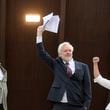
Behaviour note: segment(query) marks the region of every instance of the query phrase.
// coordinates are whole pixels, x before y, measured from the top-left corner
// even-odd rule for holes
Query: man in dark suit
[[[50,67],[52,70],[54,75],[54,79],[48,95],[48,100],[54,103],[53,110],[88,110],[90,106],[91,100],[91,82],[89,70],[88,65],[77,61],[73,59],[73,55],[74,47],[68,42],[64,42],[59,45],[58,50],[58,57],[56,58],[52,58],[45,49],[43,45],[43,39],[42,35],[44,31],[44,27],[43,26],[39,26],[37,30],[37,39],[36,37],[37,48],[39,55]]]

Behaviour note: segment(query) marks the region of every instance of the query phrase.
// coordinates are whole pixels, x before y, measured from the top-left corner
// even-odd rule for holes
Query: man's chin
[[[65,62],[66,60],[67,62],[71,60],[73,58],[65,58]]]

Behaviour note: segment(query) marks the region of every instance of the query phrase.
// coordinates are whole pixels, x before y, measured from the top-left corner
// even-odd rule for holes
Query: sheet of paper
[[[58,15],[53,15],[53,12],[48,15],[44,17],[43,18],[44,22],[43,20],[44,30],[56,33],[58,32],[58,30],[60,19]]]
[[[3,76],[4,78],[2,70],[0,68],[0,80],[3,80]]]
[[[53,14],[53,12],[43,17],[43,25],[46,25],[51,18],[52,18]]]
[[[58,32],[59,23],[60,19],[58,15],[54,16],[53,16],[45,26],[45,30],[56,33]]]

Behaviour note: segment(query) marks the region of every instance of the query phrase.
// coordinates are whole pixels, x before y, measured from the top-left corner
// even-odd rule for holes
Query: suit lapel
[[[79,72],[80,67],[81,68],[78,62],[76,60],[75,63],[75,72],[76,74],[78,70]]]
[[[64,72],[65,74],[67,70],[66,71],[66,67],[64,63],[60,57],[59,57],[56,59],[61,68]]]

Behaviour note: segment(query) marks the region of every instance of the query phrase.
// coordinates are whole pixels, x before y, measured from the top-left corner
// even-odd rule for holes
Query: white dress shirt
[[[107,89],[109,89],[110,91],[110,80],[107,79],[102,77],[100,74],[99,76],[94,79],[94,82],[99,84]],[[106,107],[105,110],[110,110],[110,101],[109,103]]]
[[[37,36],[36,39],[36,43],[39,43],[43,41],[43,37],[41,36]]]
[[[3,73],[0,67],[0,81],[2,81],[4,76],[3,77]]]
[[[100,74],[99,76],[94,79],[94,82],[99,84],[104,87],[110,90],[110,80],[107,79],[102,77]]]

